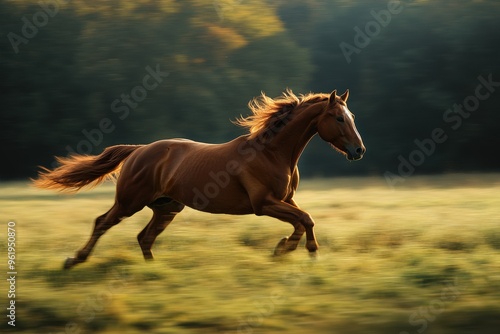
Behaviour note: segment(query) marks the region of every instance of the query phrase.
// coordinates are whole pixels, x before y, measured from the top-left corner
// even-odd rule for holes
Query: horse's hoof
[[[307,240],[306,243],[306,248],[309,252],[310,254],[316,252],[319,248],[319,247],[318,243],[314,240]]]
[[[318,251],[309,251],[309,255],[312,260],[317,260],[318,258]]]
[[[65,260],[64,264],[63,269],[67,270],[71,268],[76,264],[75,262],[75,258],[71,258],[69,257]]]
[[[148,254],[150,255],[144,255],[144,259],[147,263],[148,262],[154,261],[154,258],[152,254]]]
[[[281,239],[275,248],[274,252],[274,256],[280,256],[286,253],[287,253],[286,244],[288,240],[288,237],[285,237]]]

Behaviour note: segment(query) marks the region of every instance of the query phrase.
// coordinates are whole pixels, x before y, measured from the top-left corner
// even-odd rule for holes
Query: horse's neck
[[[284,127],[279,130],[271,141],[273,149],[280,152],[280,155],[287,161],[289,161],[292,169],[296,166],[299,159],[305,147],[311,139],[317,132],[317,118],[320,114],[324,106],[322,103],[315,103],[300,110],[296,110]]]

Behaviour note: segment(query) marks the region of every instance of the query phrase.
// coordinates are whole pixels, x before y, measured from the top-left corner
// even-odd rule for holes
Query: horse
[[[108,147],[99,155],[72,155],[68,157],[56,157],[60,165],[52,170],[42,167],[36,179],[32,179],[35,187],[76,192],[82,188],[95,186],[111,177],[116,179],[116,189],[115,202],[109,210],[97,218],[90,239],[74,256],[66,259],[63,268],[67,269],[86,261],[98,240],[107,230],[146,207],[152,208],[153,216],[137,238],[145,260],[153,260],[152,246],[158,236],[186,206],[208,213],[240,215],[248,214],[265,215],[290,223],[294,229],[292,234],[280,240],[274,251],[274,255],[282,255],[296,249],[302,236],[306,234],[306,248],[313,257],[319,247],[313,228],[315,224],[311,216],[300,208],[293,198],[299,183],[298,160],[309,141],[317,134],[350,161],[362,159],[366,149],[356,128],[353,115],[347,107],[349,90],[338,97],[336,89],[330,94],[321,93],[296,95],[288,89],[275,99],[262,94],[248,102],[252,115],[245,117],[241,116],[232,122],[248,129],[248,133],[225,143],[217,144],[202,143],[186,139],[164,139],[145,145],[117,145]]]

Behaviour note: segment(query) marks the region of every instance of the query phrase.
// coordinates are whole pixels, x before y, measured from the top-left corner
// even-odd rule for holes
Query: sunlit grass
[[[158,239],[153,249],[156,261],[145,263],[135,237],[150,219],[150,211],[146,209],[113,228],[100,240],[88,262],[68,271],[61,270],[63,261],[86,242],[96,217],[109,209],[113,201],[114,185],[105,185],[92,191],[70,196],[32,189],[25,183],[6,183],[0,186],[1,222],[16,221],[18,261],[17,325],[15,331],[21,333],[66,333],[68,326],[83,333],[280,333],[401,333],[496,333],[500,322],[500,178],[496,175],[455,175],[440,177],[412,178],[393,191],[379,178],[352,178],[303,181],[295,198],[300,206],[314,217],[321,255],[315,260],[310,259],[302,243],[297,251],[282,258],[273,258],[271,254],[276,243],[293,229],[287,224],[268,217],[213,215],[185,209]],[[6,237],[0,243],[5,250]]]

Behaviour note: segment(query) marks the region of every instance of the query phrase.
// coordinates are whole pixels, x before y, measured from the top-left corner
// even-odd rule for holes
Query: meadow
[[[63,262],[87,241],[95,218],[107,210],[113,202],[114,184],[106,184],[87,192],[69,195],[33,189],[26,183],[0,183],[2,273],[7,279],[7,227],[9,220],[16,223],[16,327],[7,325],[6,312],[8,284],[2,284],[3,333],[101,333],[180,333],[364,333],[405,334],[498,333],[500,320],[500,174],[457,174],[410,178],[395,189],[389,188],[383,179],[374,177],[303,180],[295,197],[300,206],[314,217],[320,248],[318,258],[310,258],[302,242],[295,252],[279,258],[272,257],[273,248],[282,237],[291,233],[291,225],[268,217],[213,215],[185,209],[158,239],[153,248],[155,262],[144,262],[136,237],[150,219],[151,211],[146,209],[119,224],[102,237],[88,261],[68,271],[62,270]]]

